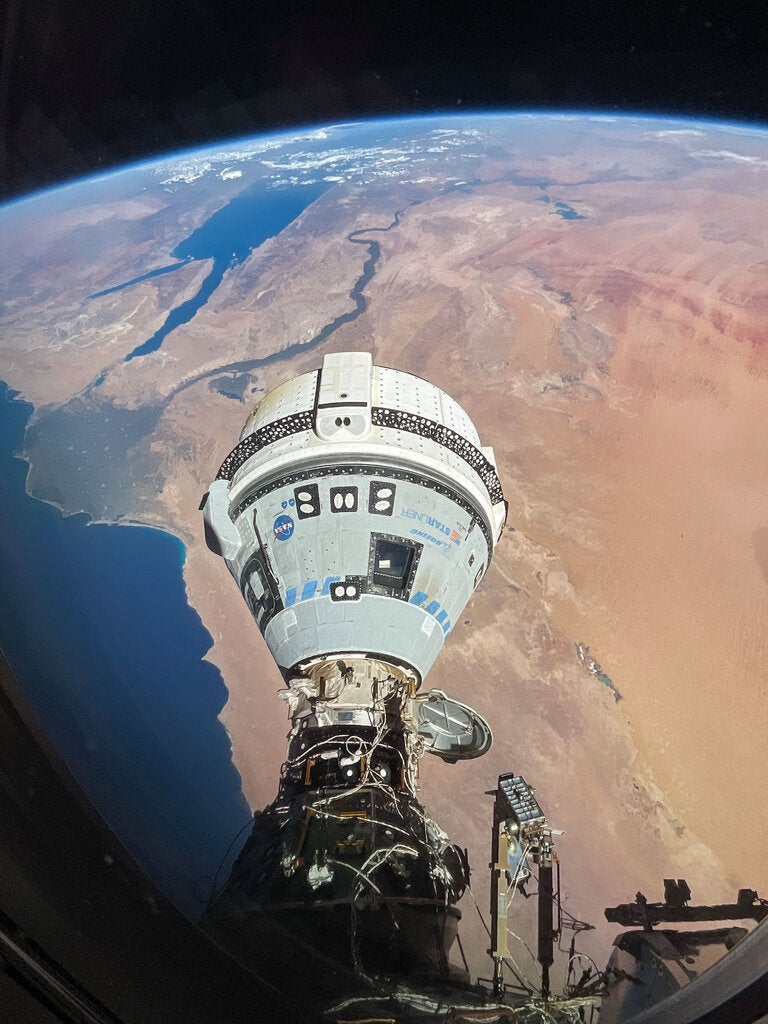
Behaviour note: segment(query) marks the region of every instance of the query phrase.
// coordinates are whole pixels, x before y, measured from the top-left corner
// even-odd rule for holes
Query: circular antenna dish
[[[424,739],[426,751],[440,757],[450,763],[463,759],[476,758],[486,753],[492,742],[492,733],[489,725],[479,713],[470,707],[448,697],[440,691],[432,691],[417,700],[418,708],[418,734]]]

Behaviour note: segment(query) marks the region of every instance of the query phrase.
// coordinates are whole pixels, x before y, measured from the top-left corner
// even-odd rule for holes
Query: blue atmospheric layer
[[[317,149],[326,141],[328,133],[337,133],[355,146],[383,144],[406,134],[420,136],[431,127],[471,127],[481,121],[582,121],[626,123],[634,122],[706,129],[729,129],[740,133],[764,136],[768,131],[768,125],[758,122],[734,120],[719,120],[708,114],[702,117],[672,111],[656,112],[607,109],[513,110],[503,108],[464,110],[459,114],[452,109],[406,117],[396,116],[335,123],[311,123],[280,131],[220,140],[190,149],[164,152],[130,163],[19,196],[0,206],[0,214],[27,203],[59,195],[65,191],[129,174],[156,170],[158,166],[179,160],[204,159],[209,156],[217,156],[224,150],[236,150],[257,143],[277,146],[300,142],[305,149],[312,149],[314,136],[321,132],[325,139],[314,144]]]
[[[65,517],[52,506],[29,497],[24,490],[28,464],[10,454],[18,449],[32,406],[17,400],[0,382],[0,563],[4,568],[0,590],[0,644],[38,721],[84,791],[130,852],[181,909],[196,917],[228,845],[251,816],[231,759],[230,741],[217,717],[228,695],[217,668],[202,659],[212,641],[195,611],[187,604],[181,573],[185,547],[175,538],[157,529],[90,524],[86,514]]]

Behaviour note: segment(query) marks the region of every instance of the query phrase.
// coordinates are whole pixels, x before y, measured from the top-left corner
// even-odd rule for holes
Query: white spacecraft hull
[[[300,940],[356,969],[449,974],[448,956],[460,914],[455,907],[469,880],[467,858],[426,813],[418,798],[417,763],[426,750],[451,762],[483,754],[491,744],[491,729],[478,713],[438,691],[420,692],[422,683],[490,562],[507,512],[491,449],[483,448],[471,420],[455,401],[428,381],[373,364],[369,354],[342,353],[326,356],[321,369],[288,381],[267,395],[246,421],[240,441],[223,463],[202,504],[209,547],[224,558],[284,676],[291,728],[276,801],[260,814],[227,882],[208,908],[204,924],[221,939],[233,928],[256,935],[278,920]]]
[[[473,424],[456,402],[428,382],[401,372],[374,366],[366,353],[327,356],[322,370],[303,375],[269,393],[247,421],[240,443],[225,462],[205,501],[205,517],[212,544],[226,559],[283,673],[298,671],[312,659],[343,651],[370,653],[413,668],[420,684],[488,565],[506,515],[491,449],[482,449]]]

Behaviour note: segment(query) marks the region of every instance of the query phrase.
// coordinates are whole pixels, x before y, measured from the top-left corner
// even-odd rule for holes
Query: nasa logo
[[[274,539],[280,541],[285,541],[291,538],[294,531],[294,520],[288,515],[283,514],[278,516],[275,520],[273,526]]]

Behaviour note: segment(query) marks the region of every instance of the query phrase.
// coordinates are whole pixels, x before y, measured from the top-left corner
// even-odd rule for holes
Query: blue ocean
[[[211,268],[195,295],[170,311],[165,321],[156,333],[126,356],[126,361],[158,351],[169,332],[191,320],[219,286],[227,270],[243,262],[247,256],[265,240],[278,234],[329,188],[325,182],[317,182],[310,186],[281,190],[271,190],[263,183],[257,182],[224,205],[174,248],[171,254],[178,262],[163,267],[96,293],[95,297],[127,288],[149,278],[168,273],[192,261],[211,260]]]
[[[33,410],[0,381],[0,607],[0,644],[36,717],[78,783],[132,855],[181,910],[196,918],[216,886],[221,884],[247,835],[251,818],[231,756],[229,737],[217,718],[228,696],[219,670],[203,660],[212,640],[195,611],[188,606],[181,573],[186,551],[178,539],[157,529],[94,524],[85,513],[65,517],[53,506],[26,494],[27,463],[12,454],[22,448],[26,425]],[[162,327],[127,355],[127,361],[156,351],[170,332],[191,320],[216,289],[227,269],[241,262],[264,241],[280,232],[329,187],[326,183],[273,191],[261,180],[244,189],[174,247],[169,264],[127,281],[116,281],[99,294],[126,289],[147,278],[169,273],[193,261],[206,260],[211,266],[196,295],[170,310]],[[25,438],[39,473],[35,488],[52,500],[65,488],[70,507],[94,470],[89,414],[99,421],[100,438],[110,429],[109,462],[96,468],[109,478],[127,452],[152,426],[159,412],[82,409],[78,418],[64,409],[47,411],[43,439],[35,437],[41,422]],[[78,188],[50,194],[52,206],[86,200]],[[88,389],[98,390],[103,374]]]
[[[35,716],[87,795],[133,856],[182,910],[195,917],[203,908],[218,867],[220,883],[246,834],[250,815],[233,762],[228,736],[217,717],[228,695],[219,671],[202,659],[212,642],[197,613],[187,604],[181,572],[186,550],[177,539],[157,529],[92,524],[84,514],[65,517],[54,507],[26,495],[27,462],[15,457],[32,409],[0,383],[0,630],[0,643]],[[224,866],[222,859],[241,829]]]

